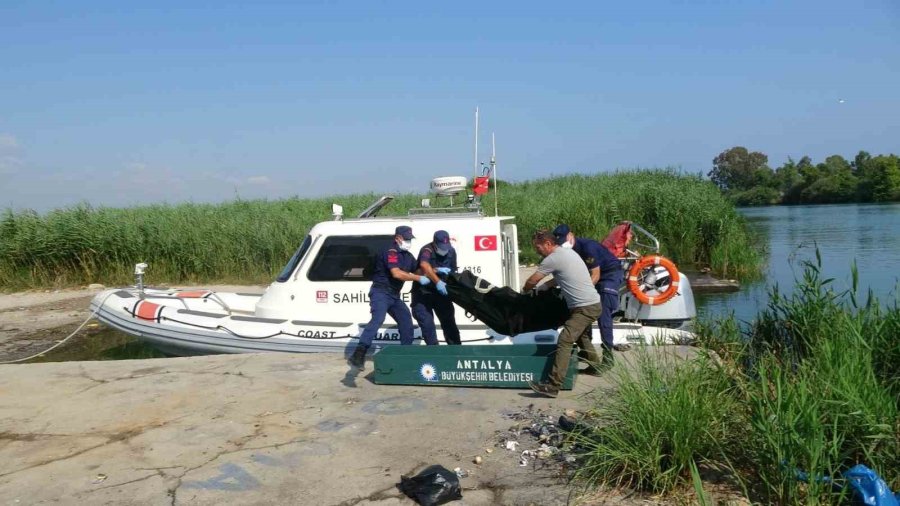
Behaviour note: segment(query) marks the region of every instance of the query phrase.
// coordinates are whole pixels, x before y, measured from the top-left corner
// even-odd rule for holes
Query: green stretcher
[[[552,366],[556,345],[497,345],[443,346],[388,346],[374,355],[375,384],[384,384],[442,386],[461,386],[528,389],[528,381],[547,381]],[[574,346],[562,390],[571,390],[574,385],[578,364]]]

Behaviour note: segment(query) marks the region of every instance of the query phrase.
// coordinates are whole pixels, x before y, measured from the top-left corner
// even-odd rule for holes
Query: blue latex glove
[[[424,275],[419,277],[419,283],[423,286],[427,285],[431,283],[431,280],[425,276]]]
[[[444,295],[448,295],[447,288],[447,286],[445,282],[441,280],[436,283],[436,289],[440,294]]]
[[[434,269],[434,270],[440,274],[448,275],[452,272],[451,268],[447,267],[438,267]]]

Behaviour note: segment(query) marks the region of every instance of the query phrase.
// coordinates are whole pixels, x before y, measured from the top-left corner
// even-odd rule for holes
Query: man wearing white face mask
[[[416,259],[409,251],[413,237],[411,226],[398,226],[395,230],[394,242],[376,257],[375,266],[372,278],[372,286],[369,292],[371,319],[360,334],[359,343],[348,361],[351,366],[364,370],[365,356],[385,318],[388,313],[397,323],[402,346],[412,344],[414,330],[410,311],[400,296],[401,289],[406,281],[418,282],[423,286],[432,282],[428,277],[416,274]]]
[[[456,252],[451,243],[449,233],[444,230],[438,230],[434,235],[434,241],[422,247],[417,260],[419,269],[434,283],[437,294],[429,293],[423,290],[418,286],[414,286],[412,292],[412,312],[421,329],[423,338],[427,345],[438,345],[434,315],[438,317],[446,343],[452,345],[461,345],[460,334],[455,319],[455,308],[449,298],[445,281],[440,278],[441,274],[445,275],[457,272],[457,261]]]
[[[591,276],[591,280],[601,298],[603,311],[598,319],[598,326],[600,331],[603,351],[603,360],[608,361],[612,360],[611,351],[627,351],[631,346],[627,344],[613,344],[613,327],[612,314],[618,309],[619,297],[618,289],[624,283],[624,273],[620,260],[598,242],[591,239],[580,237],[575,237],[567,224],[559,224],[552,233],[561,247],[573,249],[582,259]]]

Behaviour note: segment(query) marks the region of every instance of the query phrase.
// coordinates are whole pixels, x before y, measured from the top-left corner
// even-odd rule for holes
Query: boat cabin
[[[334,221],[321,222],[314,226],[278,277],[266,290],[256,307],[255,316],[266,318],[301,318],[305,320],[328,322],[356,321],[365,323],[369,318],[368,294],[371,284],[375,256],[392,243],[396,226],[411,226],[415,237],[410,252],[416,257],[421,248],[432,241],[435,231],[446,230],[457,253],[459,271],[467,270],[496,284],[515,287],[519,286],[517,230],[513,217],[498,217],[484,216],[477,207],[464,208],[456,212],[425,209],[412,210],[408,216],[390,217],[376,217],[370,211],[354,219],[344,219],[339,214]],[[412,283],[405,283],[402,298],[409,303]],[[457,322],[466,322],[464,311],[457,306]]]

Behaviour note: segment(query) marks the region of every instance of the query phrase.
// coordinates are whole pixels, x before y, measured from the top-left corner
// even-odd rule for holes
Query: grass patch
[[[0,213],[0,288],[7,289],[80,285],[97,282],[114,285],[131,284],[133,264],[141,261],[151,264],[153,279],[173,283],[205,283],[216,282],[267,283],[277,274],[314,224],[330,218],[331,202],[343,204],[346,216],[355,216],[375,200],[376,195],[364,194],[314,199],[241,200],[219,204],[156,205],[122,209],[98,208],[82,205],[41,215],[30,211]],[[567,221],[580,236],[602,239],[617,220],[632,219],[658,236],[666,254],[678,263],[708,265],[718,274],[741,278],[760,274],[762,262],[743,219],[711,183],[699,177],[661,170],[555,177],[501,186],[500,213],[517,217],[520,244],[528,244],[532,231]],[[408,208],[418,207],[421,195],[400,195],[382,214],[405,215]],[[523,248],[523,262],[538,260],[530,248]],[[486,212],[493,213],[493,193],[484,201]]]
[[[598,410],[600,429],[583,441],[581,445],[589,450],[579,474],[581,478],[614,486],[627,486],[654,493],[665,493],[692,482],[692,469],[699,463],[719,461],[722,453],[736,444],[738,437],[740,407],[728,374],[705,358],[689,361],[671,356],[654,356],[641,352],[633,370],[624,368],[615,370],[618,393]]]
[[[594,434],[583,477],[607,485],[627,484],[655,494],[697,489],[697,475],[692,466],[724,469],[756,501],[768,504],[838,504],[848,500],[840,474],[858,463],[876,470],[895,491],[900,487],[900,389],[896,364],[900,363],[900,310],[895,301],[892,306],[881,305],[870,295],[862,304],[854,289],[836,293],[820,274],[820,260],[803,263],[803,270],[790,297],[772,287],[769,304],[750,325],[742,326],[732,318],[700,325],[700,347],[709,354],[690,363],[674,365],[642,359],[633,374],[617,377],[619,396],[600,408],[604,416]]]

